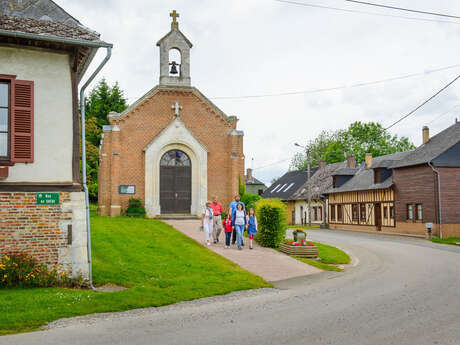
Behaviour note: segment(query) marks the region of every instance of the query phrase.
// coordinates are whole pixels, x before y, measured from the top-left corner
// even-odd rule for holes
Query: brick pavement
[[[240,251],[234,245],[229,249],[224,248],[225,235],[221,233],[220,243],[209,246],[209,249],[237,264],[244,269],[255,274],[260,276],[266,280],[272,282],[302,276],[309,275],[321,272],[322,271],[269,248],[264,248],[260,246],[254,241],[254,249],[249,251],[249,238],[244,240],[245,245],[244,249]],[[199,232],[200,220],[164,220],[176,229],[205,246],[205,237],[204,232]]]

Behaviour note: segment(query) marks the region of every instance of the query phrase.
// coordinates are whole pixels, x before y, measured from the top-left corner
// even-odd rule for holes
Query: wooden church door
[[[160,197],[161,213],[164,214],[178,213],[185,214],[189,214],[191,209],[191,163],[189,158],[184,152],[177,150],[173,150],[164,154],[160,162]]]

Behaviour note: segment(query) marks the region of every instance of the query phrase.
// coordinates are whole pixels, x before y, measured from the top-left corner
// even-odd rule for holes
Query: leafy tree
[[[246,186],[244,182],[242,181],[241,176],[242,175],[238,175],[238,192],[240,196],[240,199],[246,192]]]
[[[317,165],[320,160],[324,160],[329,164],[344,161],[347,155],[353,155],[358,162],[364,161],[366,153],[371,153],[375,157],[413,149],[415,146],[411,143],[407,137],[403,137],[393,136],[378,123],[373,122],[363,123],[358,121],[351,124],[346,130],[330,131],[324,131],[316,138],[308,143],[307,147],[310,147],[312,166]],[[307,164],[306,159],[306,152],[295,154],[292,160],[290,168],[293,170],[305,169]]]
[[[112,86],[108,85],[105,79],[102,79],[92,90],[85,102],[85,122],[87,170],[87,180],[90,198],[93,201],[97,201],[98,189],[98,181],[99,145],[102,134],[102,126],[109,124],[107,116],[110,111],[123,112],[127,107],[127,99],[123,97],[123,92],[116,83]]]
[[[119,113],[124,111],[127,107],[127,99],[124,97],[123,92],[120,88],[117,81],[111,88],[108,84],[104,77],[90,93],[88,98],[85,100],[86,114],[86,118],[96,118],[97,125],[100,127],[109,124],[107,117],[109,112],[114,111]]]

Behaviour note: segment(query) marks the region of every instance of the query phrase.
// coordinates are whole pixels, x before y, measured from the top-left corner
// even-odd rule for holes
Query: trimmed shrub
[[[259,232],[256,238],[259,244],[264,247],[277,248],[284,237],[286,229],[286,205],[278,199],[263,199],[257,202],[256,212],[259,226]]]
[[[137,217],[144,217],[146,213],[146,211],[144,207],[143,206],[142,201],[138,198],[130,198],[128,207],[126,211],[126,215],[128,216]]]
[[[256,208],[256,203],[263,198],[257,194],[246,193],[241,197],[241,201],[245,204],[246,210],[248,212],[250,208],[254,208],[254,211]]]
[[[23,287],[21,288],[32,287],[82,287],[84,282],[80,279],[71,279],[66,272],[59,272],[57,266],[55,266],[50,270],[47,265],[38,263],[32,256],[24,253],[12,253],[10,254],[6,254],[0,257],[0,288]]]

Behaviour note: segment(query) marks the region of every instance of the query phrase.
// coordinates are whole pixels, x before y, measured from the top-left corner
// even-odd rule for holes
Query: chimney
[[[372,166],[372,153],[366,153],[365,156],[365,167],[366,169],[370,169]]]
[[[326,166],[326,161],[324,160],[320,160],[319,163],[319,169],[324,169]]]
[[[356,160],[354,156],[350,155],[351,156],[347,156],[347,164],[348,168],[356,168]]]
[[[249,168],[247,168],[247,179],[248,181],[252,181],[253,179],[252,173],[253,169]]]
[[[426,144],[430,139],[429,132],[429,128],[426,126],[424,126],[422,130],[423,144]]]

